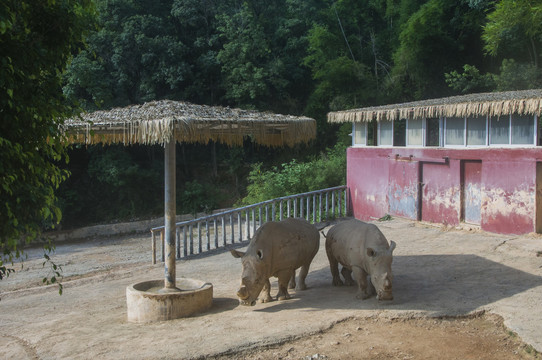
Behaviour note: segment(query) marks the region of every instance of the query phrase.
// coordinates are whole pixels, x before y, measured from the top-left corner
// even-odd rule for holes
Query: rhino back
[[[327,235],[344,246],[364,249],[370,247],[375,249],[388,249],[389,247],[388,241],[376,225],[363,222],[357,219],[353,219],[338,224],[331,228]]]
[[[285,267],[291,267],[298,268],[306,262],[311,260],[317,253],[319,246],[319,234],[315,227],[304,220],[290,218],[279,222],[270,222],[266,223],[259,228],[251,242],[247,251],[256,251],[263,248],[265,260],[272,273]]]
[[[357,219],[353,219],[338,224],[331,228],[326,236],[326,247],[330,249],[332,255],[342,264],[348,267],[352,265],[361,265],[364,261],[366,254],[366,248],[372,248],[375,250],[386,250],[390,247],[385,237],[376,225],[363,222]]]

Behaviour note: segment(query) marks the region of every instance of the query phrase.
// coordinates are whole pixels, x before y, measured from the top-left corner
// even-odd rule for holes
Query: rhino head
[[[371,248],[367,248],[368,264],[371,282],[375,288],[377,300],[393,300],[392,288],[393,276],[391,268],[392,260],[392,253],[396,246],[396,242],[391,241],[389,249],[385,250],[375,250]]]
[[[233,250],[230,251],[235,258],[241,258],[242,264],[242,274],[241,285],[237,292],[237,296],[239,297],[240,304],[254,306],[258,297],[269,277],[265,275],[267,267],[265,263],[264,253],[262,249],[256,249],[258,250],[244,252]]]

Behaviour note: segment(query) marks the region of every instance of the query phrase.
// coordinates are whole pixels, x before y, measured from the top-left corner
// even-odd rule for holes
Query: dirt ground
[[[441,319],[350,319],[334,324],[330,329],[281,344],[213,357],[216,360],[231,359],[235,360],[248,359],[273,360],[280,359],[339,359],[343,360],[416,359],[490,359],[498,360],[517,359],[540,359],[540,355],[505,328],[500,317],[493,315],[480,315],[467,318]]]
[[[218,251],[177,262],[177,275],[207,280],[213,284],[213,306],[210,311],[190,318],[147,324],[133,324],[126,321],[125,286],[139,281],[163,278],[163,264],[150,265],[150,235],[140,235],[99,238],[60,243],[53,258],[64,270],[64,295],[58,296],[58,287],[39,285],[46,272],[39,249],[30,249],[23,268],[0,284],[0,359],[326,359],[541,359],[542,339],[542,239],[539,235],[509,236],[490,234],[474,229],[454,229],[433,227],[401,219],[386,222],[377,223],[388,239],[396,241],[397,248],[394,254],[394,300],[390,303],[382,303],[373,298],[363,301],[355,300],[355,289],[350,287],[333,288],[323,242],[307,277],[308,290],[301,292],[292,291],[293,299],[247,307],[239,305],[235,295],[241,270],[240,262],[225,251]],[[272,294],[276,292],[276,281],[272,281]]]

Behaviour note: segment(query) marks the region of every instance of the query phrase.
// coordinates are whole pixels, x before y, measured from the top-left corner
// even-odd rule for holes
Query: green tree
[[[323,152],[317,156],[314,156],[306,162],[299,162],[294,159],[287,163],[284,163],[279,166],[275,166],[268,170],[263,170],[263,164],[259,163],[254,164],[248,178],[247,195],[241,200],[240,204],[247,205],[279,197],[321,189],[345,184],[346,180],[346,164],[345,143],[339,142],[336,146]]]
[[[307,32],[311,25],[310,19],[318,8],[318,1],[280,0],[269,1],[253,0],[244,2],[220,15],[219,32],[224,45],[218,56],[222,70],[224,91],[227,102],[237,106],[252,107],[262,110],[271,110],[283,113],[301,113],[307,91],[310,87],[310,72],[301,65],[307,41]]]
[[[188,50],[182,60],[187,63],[190,71],[184,75],[184,80],[182,84],[181,97],[200,104],[219,104],[223,93],[220,87],[221,71],[217,55],[222,46],[217,28],[218,24],[217,15],[231,6],[230,1],[220,0],[174,0],[171,9],[171,15],[174,21],[175,33]]]
[[[484,23],[484,8],[490,4],[465,0],[459,1],[429,0],[418,9],[407,21],[402,28],[399,37],[400,44],[394,55],[393,81],[392,86],[400,92],[394,96],[399,100],[408,100],[448,95],[450,91],[447,87],[444,74],[452,71],[461,67],[466,63],[478,66],[483,63],[483,57],[481,39],[481,27]]]
[[[528,54],[528,57],[535,67],[539,68],[539,62],[542,37],[542,0],[501,0],[496,5],[494,10],[488,14],[488,20],[483,29],[483,39],[485,43],[484,49],[491,55],[496,55],[499,53],[503,53],[507,55],[514,54],[514,58],[519,59],[517,54]]]
[[[173,0],[163,0],[157,1],[115,0],[111,1],[97,0],[98,20],[98,28],[87,36],[88,51],[80,52],[71,63],[66,75],[64,91],[69,99],[79,100],[86,109],[94,109],[100,107],[107,108],[145,102],[161,98],[172,97],[181,92],[186,78],[191,71],[190,66],[185,59],[189,50],[177,35],[176,20],[171,14]]]
[[[540,87],[542,76],[539,65],[540,45],[542,30],[541,22],[542,18],[542,1],[512,1],[504,0],[496,3],[487,16],[481,37],[483,39],[485,52],[492,57],[492,62],[501,66],[497,69],[485,68],[486,74],[475,66],[471,65],[464,65],[462,74],[454,70],[446,75],[446,82],[455,90],[465,93],[477,91],[502,91],[527,89]],[[484,1],[480,0],[478,5],[483,7]]]
[[[520,90],[538,88],[542,85],[542,74],[541,70],[531,63],[522,63],[518,62],[513,59],[503,59],[500,69],[500,73],[494,76],[496,85],[495,90],[498,91],[503,91]]]
[[[483,74],[474,66],[467,64],[463,66],[463,72],[454,71],[445,74],[446,83],[453,89],[459,93],[466,94],[480,92],[493,91],[496,85],[495,80],[495,76],[492,74]]]
[[[0,98],[2,118],[0,125],[0,241],[2,256],[0,262],[0,279],[13,272],[13,261],[23,255],[22,245],[37,238],[43,225],[55,225],[62,217],[53,192],[68,175],[57,166],[66,154],[62,136],[58,130],[64,118],[72,112],[71,107],[65,104],[61,88],[61,75],[70,57],[80,49],[84,32],[89,28],[95,11],[90,0],[59,0],[41,1],[5,0],[0,5],[0,64],[1,68],[0,89],[2,94]],[[52,263],[53,276],[45,281],[55,282],[58,274],[58,267]],[[45,258],[49,259],[46,251]]]
[[[311,71],[315,86],[307,102],[306,114],[316,119],[318,123],[319,150],[323,150],[335,143],[338,127],[327,123],[325,115],[328,111],[373,105],[384,101],[383,85],[388,77],[391,66],[392,41],[394,32],[393,21],[388,16],[387,2],[379,1],[362,2],[351,0],[340,0],[329,4],[316,19],[308,37],[309,41],[304,62]]]

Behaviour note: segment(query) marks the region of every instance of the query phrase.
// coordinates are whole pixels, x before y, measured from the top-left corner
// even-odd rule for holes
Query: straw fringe
[[[176,141],[191,143],[207,143],[211,141],[223,143],[230,146],[241,145],[247,137],[259,144],[273,147],[292,146],[298,143],[307,143],[316,136],[316,120],[305,117],[298,117],[245,110],[189,104],[189,103],[164,100],[129,107],[84,114],[78,119],[70,119],[65,122],[63,129],[68,136],[68,141],[72,143],[97,144],[121,143],[125,145],[136,144],[166,144],[174,133]]]
[[[351,122],[388,121],[403,119],[415,119],[449,117],[460,117],[497,116],[514,114],[527,115],[540,115],[542,111],[542,90],[532,90],[509,92],[476,94],[408,103],[365,108],[333,112],[328,113],[328,122],[337,123]]]

